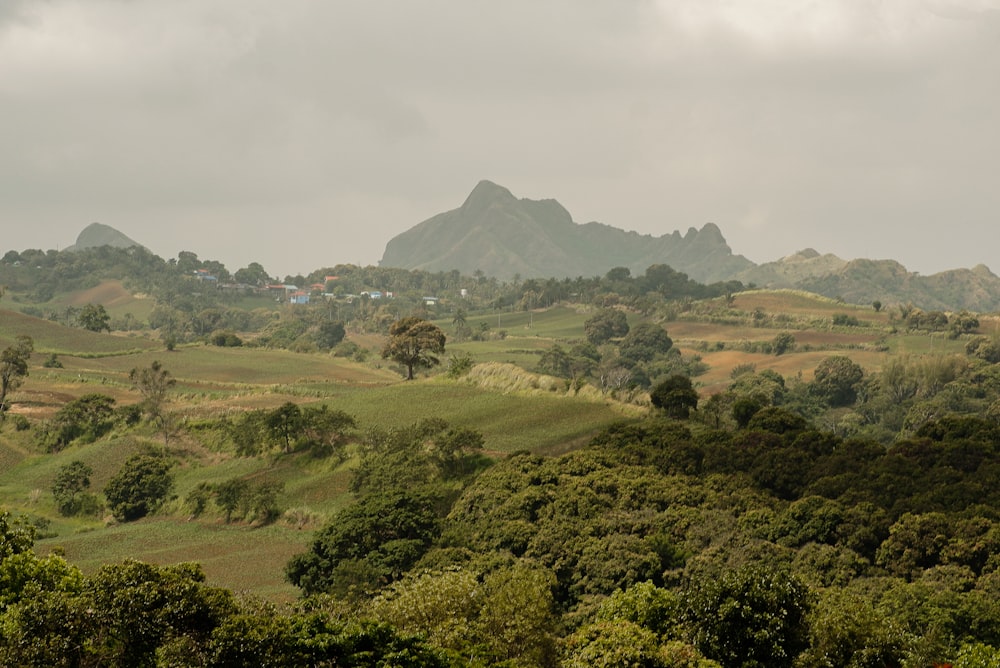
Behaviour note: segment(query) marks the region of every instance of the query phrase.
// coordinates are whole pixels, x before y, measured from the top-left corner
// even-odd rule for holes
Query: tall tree
[[[60,468],[53,482],[52,491],[59,512],[65,516],[75,515],[81,510],[81,496],[90,485],[90,477],[93,473],[93,468],[79,460],[75,460]]]
[[[103,305],[90,303],[84,306],[79,313],[77,317],[77,323],[83,328],[93,332],[110,331],[110,322],[111,318]]]
[[[584,324],[584,329],[587,340],[594,345],[600,345],[607,342],[611,339],[625,336],[629,331],[629,326],[624,312],[616,309],[603,309],[587,320]]]
[[[414,316],[410,316],[399,320],[390,327],[389,333],[390,337],[382,351],[382,358],[390,358],[407,367],[407,379],[412,381],[414,368],[424,367],[428,368],[440,363],[439,355],[444,353],[446,337],[443,331],[431,322]]]
[[[4,418],[7,408],[6,397],[9,392],[18,388],[28,374],[28,362],[33,351],[33,340],[29,336],[19,335],[14,344],[5,349],[0,354],[0,419]]]
[[[690,410],[696,408],[699,397],[689,377],[679,374],[675,374],[655,386],[650,393],[651,402],[654,407],[664,410],[669,416],[680,419],[685,419],[689,417]]]
[[[168,434],[168,423],[164,407],[168,399],[167,392],[175,385],[176,381],[166,369],[157,361],[153,361],[149,368],[133,368],[129,375],[130,380],[134,388],[139,391],[142,397],[140,405],[150,421],[155,422],[163,431],[165,441]]]

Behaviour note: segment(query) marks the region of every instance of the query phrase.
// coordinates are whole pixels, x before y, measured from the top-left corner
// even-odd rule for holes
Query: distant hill
[[[813,249],[809,248],[775,261],[753,266],[739,273],[735,278],[747,284],[753,283],[759,286],[781,288],[796,287],[801,281],[838,272],[849,263],[833,254],[822,255]]]
[[[826,275],[808,278],[799,282],[797,287],[827,296],[836,296],[853,303],[869,303],[874,300],[903,303],[910,302],[921,308],[954,311],[965,309],[981,312],[1000,310],[1000,278],[983,265],[968,269],[954,269],[927,276],[907,271],[903,265],[891,260],[856,259],[849,262],[839,271]]]
[[[107,225],[95,222],[89,225],[79,234],[76,243],[66,248],[67,251],[77,251],[89,248],[108,246],[123,248],[134,247],[146,248],[114,228]]]
[[[488,181],[481,181],[459,208],[434,216],[390,240],[380,262],[381,266],[434,271],[457,270],[468,275],[478,270],[501,279],[539,277],[570,277],[602,275],[612,268],[624,266],[637,276],[654,264],[666,264],[698,281],[708,283],[726,279],[754,266],[747,258],[733,254],[717,226],[710,223],[698,230],[691,228],[683,236],[678,232],[658,237],[626,231],[596,222],[576,224],[568,211],[555,200],[518,199],[507,189]]]

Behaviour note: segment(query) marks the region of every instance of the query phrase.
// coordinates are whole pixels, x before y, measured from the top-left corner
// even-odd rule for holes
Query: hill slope
[[[481,181],[460,208],[434,216],[388,241],[380,266],[437,271],[457,270],[469,274],[479,270],[501,279],[510,279],[516,274],[526,277],[571,277],[600,275],[614,267],[625,266],[638,275],[652,264],[665,264],[699,281],[710,282],[727,279],[752,265],[745,257],[734,255],[716,225],[708,223],[700,231],[692,228],[683,236],[678,232],[658,237],[629,232],[596,222],[576,224],[566,209],[554,200],[517,199],[509,190],[488,181]]]
[[[78,237],[76,243],[66,248],[67,251],[78,251],[83,249],[100,247],[105,245],[119,248],[144,247],[121,232],[110,226],[94,222],[83,229]]]

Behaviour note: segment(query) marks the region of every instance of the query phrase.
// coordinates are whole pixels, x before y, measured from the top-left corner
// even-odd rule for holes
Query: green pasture
[[[509,311],[477,312],[466,316],[466,324],[475,332],[480,330],[480,323],[485,323],[493,331],[506,330],[509,337],[526,337],[530,336],[560,339],[576,339],[583,338],[583,323],[593,314],[567,306],[556,306],[551,308],[528,311]],[[449,336],[454,332],[454,327],[452,317],[433,321]]]
[[[446,349],[446,357],[468,353],[476,363],[489,362],[499,362],[515,364],[527,370],[534,370],[542,354],[556,343],[546,338],[508,337],[502,340],[478,341],[467,341],[449,344]]]
[[[186,518],[154,517],[126,524],[112,526],[99,530],[87,530],[38,541],[35,550],[41,553],[60,547],[68,560],[88,573],[93,573],[104,563],[117,563],[129,558],[164,565],[186,562],[200,563],[210,585],[225,587],[236,593],[250,593],[273,600],[293,600],[298,594],[298,590],[283,580],[283,568],[293,555],[305,550],[312,538],[312,532],[278,524],[257,528],[237,524],[227,525],[219,520],[190,520]]]
[[[120,468],[126,459],[144,449],[149,441],[130,435],[103,439],[95,443],[73,446],[58,453],[48,454],[38,451],[30,441],[30,434],[14,436],[6,428],[0,435],[0,441],[5,445],[0,450],[11,451],[16,441],[20,441],[20,457],[11,457],[12,466],[4,468],[0,475],[0,498],[5,506],[27,512],[41,512],[48,516],[55,516],[55,506],[50,492],[52,483],[59,469],[74,460],[79,460],[92,467],[91,485],[93,490],[99,491]]]
[[[160,348],[162,344],[138,336],[120,336],[97,333],[77,328],[72,328],[42,319],[25,315],[19,312],[4,309],[0,311],[0,347],[7,347],[20,335],[30,336],[33,340],[36,353],[85,356],[118,355],[139,351]]]
[[[605,425],[622,418],[622,414],[609,403],[601,403],[563,395],[541,395],[501,394],[458,381],[432,379],[368,388],[344,387],[336,390],[324,403],[354,416],[362,428],[369,426],[396,428],[408,426],[426,418],[443,418],[453,426],[475,428],[484,434],[487,450],[501,454],[523,449],[541,452],[563,448],[586,440]]]
[[[68,370],[74,373],[85,372],[107,375],[127,375],[132,368],[148,366],[157,360],[183,385],[191,384],[195,389],[199,383],[220,387],[237,384],[259,386],[321,382],[364,383],[385,383],[399,380],[399,375],[387,370],[373,368],[334,356],[255,348],[231,348],[198,345],[179,347],[173,351],[150,351],[119,358],[110,357],[69,361],[63,360]]]
[[[885,341],[891,354],[924,355],[951,354],[964,354],[967,338],[950,339],[945,335],[940,333],[930,334],[903,334],[887,337]]]

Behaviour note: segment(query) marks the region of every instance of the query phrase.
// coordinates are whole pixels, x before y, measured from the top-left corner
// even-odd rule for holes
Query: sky
[[[389,239],[435,214],[456,208],[482,178],[504,185],[517,197],[558,200],[579,223],[594,221],[657,236],[715,222],[734,251],[760,264],[809,247],[846,258],[892,258],[923,274],[982,263],[1000,270],[1000,0],[251,0],[0,0],[0,251],[66,247],[91,221],[111,225],[167,259],[186,249],[235,270],[258,261],[274,276],[304,273],[341,263],[376,264]]]

